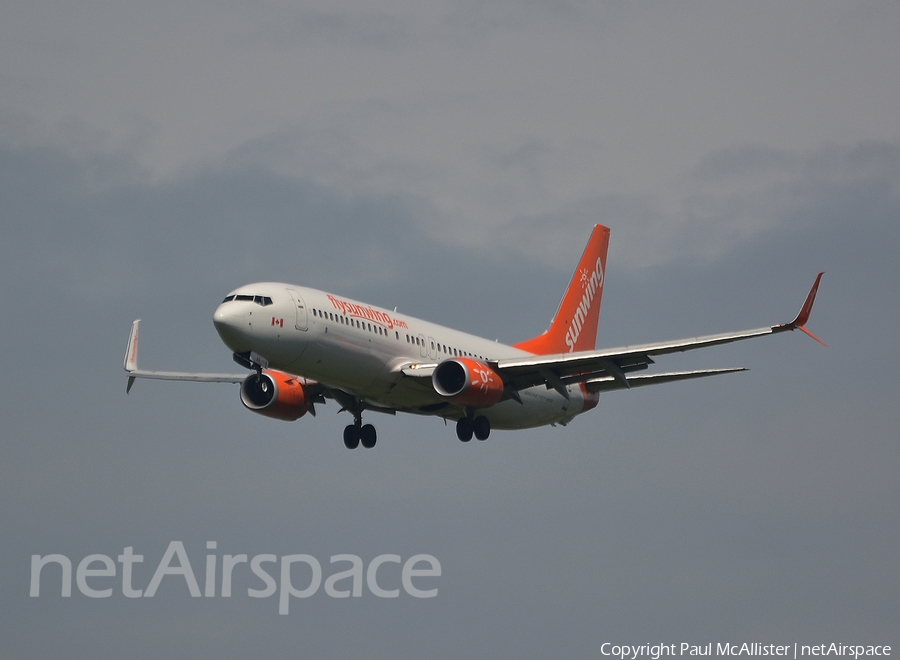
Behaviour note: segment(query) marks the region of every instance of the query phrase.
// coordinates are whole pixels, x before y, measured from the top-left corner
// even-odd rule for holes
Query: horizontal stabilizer
[[[644,374],[627,377],[627,383],[623,383],[620,379],[611,375],[585,381],[586,388],[592,392],[601,392],[638,387],[648,385],[693,379],[722,374],[746,371],[743,367],[712,369],[654,374]]]

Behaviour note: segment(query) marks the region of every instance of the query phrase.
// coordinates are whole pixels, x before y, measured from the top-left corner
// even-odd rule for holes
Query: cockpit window
[[[273,304],[272,298],[267,296],[263,296],[243,294],[239,294],[237,295],[228,295],[223,301],[223,303],[234,301],[250,301],[262,306],[267,306]]]

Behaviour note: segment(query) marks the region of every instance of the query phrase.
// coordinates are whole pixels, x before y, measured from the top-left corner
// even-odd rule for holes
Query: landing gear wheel
[[[356,449],[360,443],[361,435],[360,427],[354,424],[352,424],[345,427],[343,434],[344,445],[349,449]]]
[[[468,442],[471,440],[473,433],[473,428],[472,423],[468,418],[464,417],[459,419],[456,426],[456,431],[458,439],[463,442]]]
[[[471,424],[472,429],[476,438],[480,441],[486,440],[490,434],[490,422],[485,416],[479,416],[474,419]]]
[[[366,424],[360,428],[359,435],[360,442],[364,448],[369,449],[373,448],[375,446],[377,438],[376,430],[374,426],[370,424]]]

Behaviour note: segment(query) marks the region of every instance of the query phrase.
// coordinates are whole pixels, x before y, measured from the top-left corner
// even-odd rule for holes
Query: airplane
[[[568,423],[575,417],[596,407],[602,392],[745,371],[742,367],[641,374],[660,356],[799,329],[824,345],[806,326],[823,273],[818,274],[799,313],[790,323],[666,342],[600,350],[595,348],[609,243],[609,228],[597,223],[547,332],[510,346],[331,293],[291,284],[267,282],[245,285],[229,293],[214,312],[213,323],[222,341],[233,353],[233,359],[251,373],[223,374],[150,371],[137,368],[140,319],[133,321],[124,359],[128,393],[137,379],[240,383],[240,400],[249,411],[290,422],[317,411],[315,406],[331,398],[354,417],[342,434],[347,449],[375,447],[377,437],[375,426],[361,423],[363,411],[393,414],[402,412],[454,420],[459,441],[486,440],[493,429],[521,429]]]

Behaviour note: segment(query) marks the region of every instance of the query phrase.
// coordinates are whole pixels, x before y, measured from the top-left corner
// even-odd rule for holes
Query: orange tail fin
[[[554,318],[548,330],[539,336],[516,344],[517,348],[536,354],[549,354],[591,350],[595,349],[609,239],[609,228],[598,224],[594,228],[586,248]]]

